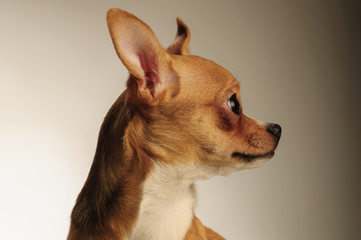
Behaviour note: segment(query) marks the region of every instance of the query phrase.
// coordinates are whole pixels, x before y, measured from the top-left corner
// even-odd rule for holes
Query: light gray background
[[[105,11],[111,7],[123,8],[133,13],[150,25],[164,46],[172,43],[176,30],[175,18],[180,15],[189,26],[192,34],[191,53],[211,59],[229,69],[241,83],[242,100],[246,114],[264,121],[277,122],[283,126],[283,134],[276,156],[261,168],[237,173],[228,178],[220,177],[199,183],[197,214],[205,225],[212,227],[228,239],[269,240],[356,240],[361,239],[360,138],[360,72],[361,22],[359,1],[263,0],[219,1],[154,1],[18,0],[2,1],[0,6],[0,239],[65,239],[69,225],[69,216],[75,200],[87,176],[95,149],[98,131],[106,112],[124,88],[127,72],[115,54],[105,22]]]

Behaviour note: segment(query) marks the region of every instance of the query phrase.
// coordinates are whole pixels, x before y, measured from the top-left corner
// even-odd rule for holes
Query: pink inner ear
[[[146,85],[144,89],[144,90],[148,89],[151,95],[154,97],[156,92],[155,93],[155,88],[158,82],[157,69],[157,67],[154,61],[150,61],[149,58],[143,57],[145,56],[138,55],[141,67],[143,69]]]
[[[149,91],[154,98],[155,89],[155,86],[154,81],[152,75],[154,75],[150,72],[145,72],[145,76],[146,86],[147,89],[148,87]]]

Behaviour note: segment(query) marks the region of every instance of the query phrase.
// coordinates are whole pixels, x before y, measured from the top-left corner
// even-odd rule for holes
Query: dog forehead
[[[179,77],[182,88],[187,90],[187,92],[202,92],[202,94],[206,94],[208,92],[218,92],[223,90],[228,89],[233,86],[238,85],[238,83],[230,72],[224,68],[212,61],[198,56],[174,56],[173,66]]]

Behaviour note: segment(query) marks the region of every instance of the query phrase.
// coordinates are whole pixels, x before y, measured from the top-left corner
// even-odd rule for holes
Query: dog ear
[[[167,52],[174,55],[189,55],[190,31],[188,27],[179,16],[177,19],[177,33],[174,42],[168,47]]]
[[[128,86],[137,98],[144,101],[149,104],[155,104],[166,96],[174,96],[179,83],[178,78],[172,67],[172,58],[162,47],[155,36],[152,30],[143,22],[132,14],[122,10],[113,8],[107,11],[107,23],[114,46],[119,57],[128,70],[131,76],[128,81]]]

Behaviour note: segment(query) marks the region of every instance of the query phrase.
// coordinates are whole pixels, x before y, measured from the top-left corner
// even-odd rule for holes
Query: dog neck
[[[195,203],[195,191],[192,179],[188,178],[185,170],[180,167],[168,166],[156,162],[151,172],[144,183],[143,190],[143,196],[139,213],[138,220],[132,232],[130,239],[134,240],[145,239],[183,239],[192,222],[193,214],[193,210]]]
[[[83,239],[124,239],[132,228],[135,223],[141,200],[142,192],[142,184],[150,168],[147,164],[149,161],[142,162],[141,167],[138,167],[140,159],[131,158],[125,154],[126,145],[124,140],[124,136],[130,122],[133,117],[133,110],[127,106],[127,90],[118,99],[109,111],[104,121],[99,134],[97,149],[92,166],[87,179],[74,207],[72,214],[72,221],[68,237],[68,240]]]

